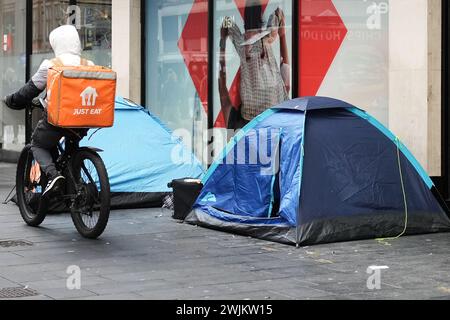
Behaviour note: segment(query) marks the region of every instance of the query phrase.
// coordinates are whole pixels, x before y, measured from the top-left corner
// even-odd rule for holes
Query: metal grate
[[[0,288],[0,299],[9,299],[20,298],[37,296],[40,294],[36,291],[28,288],[16,287],[12,287],[14,288]]]
[[[4,241],[0,241],[0,248],[19,247],[27,246],[31,246],[34,244],[32,243],[27,241],[21,240],[8,240]]]

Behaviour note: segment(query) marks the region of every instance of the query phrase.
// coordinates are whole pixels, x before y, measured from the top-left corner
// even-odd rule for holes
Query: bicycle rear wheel
[[[19,158],[16,174],[17,204],[19,207],[21,215],[26,224],[35,227],[39,226],[44,220],[46,216],[46,212],[45,208],[41,208],[41,202],[42,192],[46,185],[46,179],[45,174],[41,172],[38,164],[34,159],[30,145],[27,145],[22,151]]]
[[[104,231],[108,222],[110,210],[110,187],[108,175],[103,161],[97,153],[87,150],[82,150],[77,153],[74,158],[72,164],[73,175],[75,180],[75,197],[71,206],[71,213],[72,219],[77,230],[83,237],[91,239],[97,239]]]

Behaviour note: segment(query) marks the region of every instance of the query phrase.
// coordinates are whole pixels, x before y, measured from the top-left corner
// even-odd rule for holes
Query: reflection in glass
[[[146,104],[151,112],[157,116],[174,131],[176,135],[182,136],[184,143],[196,154],[199,159],[204,159],[204,153],[206,149],[205,140],[202,136],[207,132],[208,87],[208,0],[185,0],[181,1],[165,0],[147,1],[146,11]]]
[[[51,31],[59,26],[67,24],[72,24],[76,26],[79,32],[82,43],[83,55],[86,59],[92,60],[95,64],[104,66],[111,67],[111,29],[112,25],[111,21],[112,13],[111,1],[99,0],[89,1],[83,0],[73,1],[37,0],[33,0],[33,51],[31,72],[35,72],[44,59],[53,58],[53,53],[49,40],[49,35]]]
[[[13,92],[21,87],[25,82],[25,32],[26,0],[15,1],[11,0],[0,0],[0,34],[1,38],[0,61],[0,98]],[[0,149],[19,151],[23,148],[25,140],[25,129],[24,122],[25,116],[23,111],[14,111],[2,105],[0,107]]]

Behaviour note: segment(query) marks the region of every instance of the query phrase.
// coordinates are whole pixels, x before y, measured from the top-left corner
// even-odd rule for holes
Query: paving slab
[[[450,233],[410,236],[381,243],[374,240],[367,240],[318,245],[299,248],[207,229],[180,223],[172,219],[170,211],[158,208],[154,209],[124,210],[113,211],[106,231],[100,239],[94,241],[83,239],[76,231],[68,214],[49,215],[40,228],[26,227],[15,204],[0,205],[0,240],[24,240],[30,242],[30,246],[0,247],[0,288],[27,287],[38,292],[37,296],[23,298],[34,300],[59,299],[122,300],[157,299],[184,300],[202,299],[245,300],[301,300],[420,299],[450,300]],[[0,164],[0,200],[4,199],[14,184],[15,165]],[[380,290],[367,288],[368,266],[388,266],[382,273]],[[81,273],[81,290],[68,290],[66,280],[72,275],[67,272],[69,266],[78,266]]]

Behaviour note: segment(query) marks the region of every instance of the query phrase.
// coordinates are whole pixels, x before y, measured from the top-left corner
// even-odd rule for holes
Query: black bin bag
[[[201,180],[188,178],[182,179],[177,179],[168,184],[168,187],[173,189],[174,211],[172,218],[179,220],[185,220],[185,219],[192,209],[193,206],[203,187]]]

